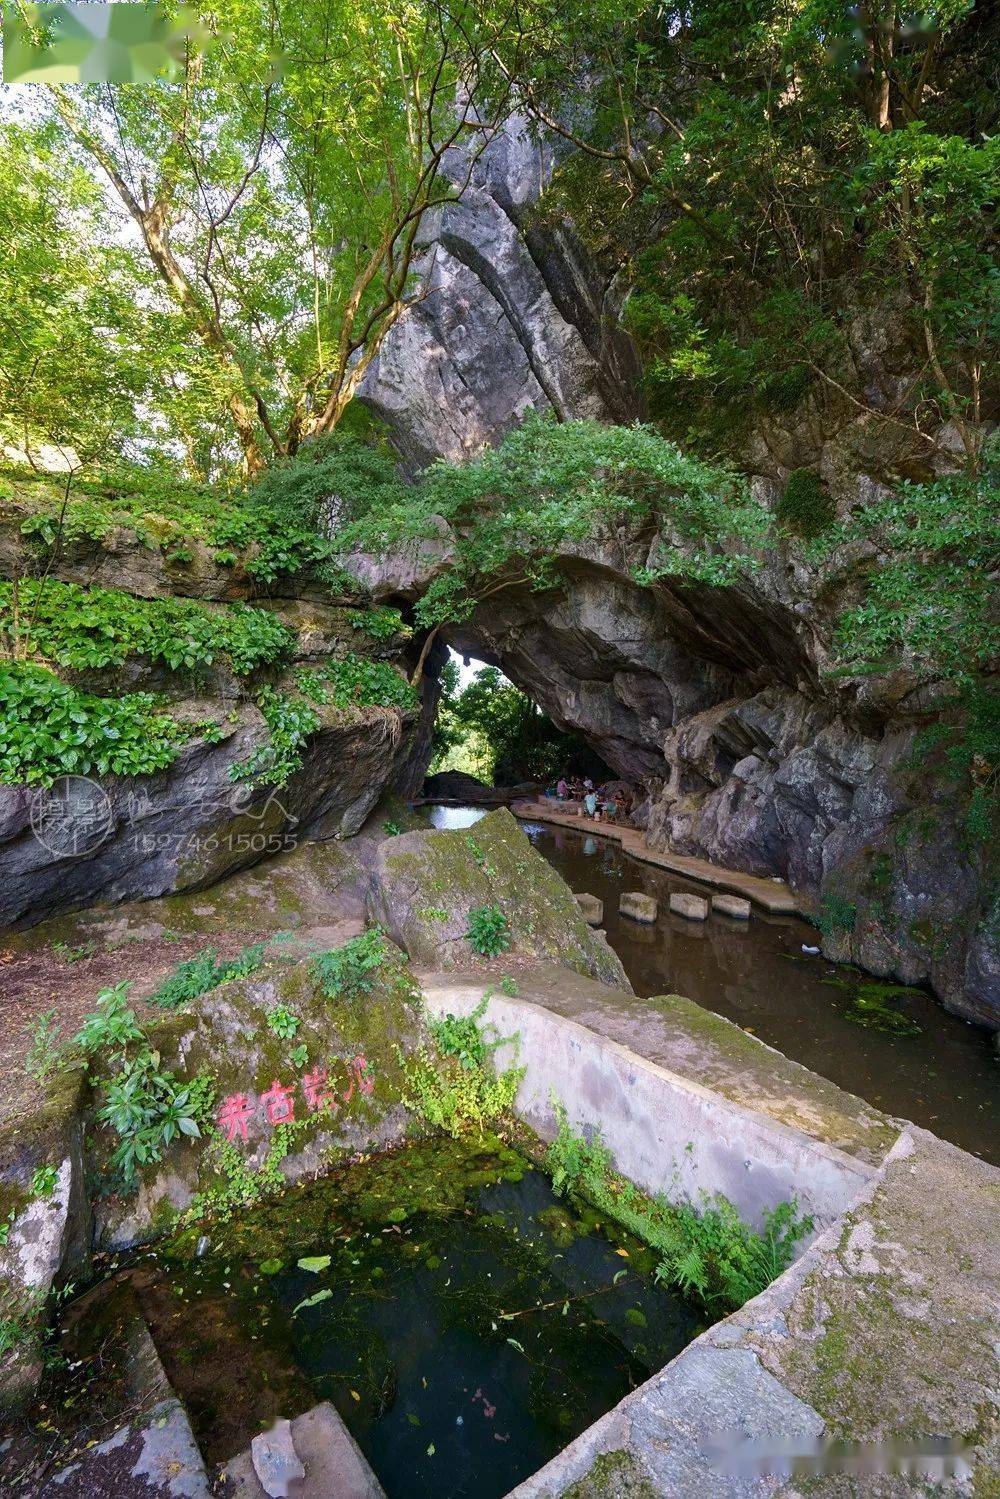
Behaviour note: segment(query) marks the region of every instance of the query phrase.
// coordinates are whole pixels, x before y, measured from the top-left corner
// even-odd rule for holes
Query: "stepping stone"
[[[706,921],[709,910],[709,903],[707,899],[690,893],[683,892],[670,894],[669,904],[670,910],[691,920],[700,921]]]
[[[603,901],[589,893],[581,893],[576,895],[576,900],[581,913],[588,924],[593,927],[599,927],[603,920]]]
[[[751,914],[751,901],[729,894],[714,894],[711,899],[712,910],[737,919],[748,920]]]
[[[621,914],[639,922],[648,923],[654,923],[657,918],[657,903],[655,899],[641,892],[625,892],[620,896],[619,909]]]

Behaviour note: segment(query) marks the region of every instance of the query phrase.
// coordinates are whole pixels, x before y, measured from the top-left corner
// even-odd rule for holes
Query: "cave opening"
[[[470,775],[489,787],[504,788],[530,784],[547,785],[564,776],[589,777],[598,782],[611,778],[614,772],[579,732],[558,727],[532,695],[505,674],[499,662],[491,654],[474,655],[470,649],[457,650],[451,646],[439,672],[441,691],[433,739],[429,774],[436,775],[448,772]]]

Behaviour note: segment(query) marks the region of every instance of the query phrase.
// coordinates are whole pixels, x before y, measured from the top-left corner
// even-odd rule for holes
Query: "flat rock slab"
[[[656,900],[652,897],[640,892],[626,892],[621,895],[619,903],[619,910],[621,914],[637,921],[650,924],[656,921],[658,908]]]
[[[588,893],[581,893],[576,895],[576,900],[585,921],[592,927],[600,927],[603,921],[604,903],[597,897]]]
[[[675,892],[670,894],[669,905],[671,911],[688,919],[698,921],[706,921],[709,910],[709,903],[707,899],[690,893],[682,892]]]
[[[292,1479],[287,1488],[289,1499],[386,1499],[385,1493],[340,1416],[331,1404],[324,1401],[290,1423],[291,1443],[305,1470],[305,1477]],[[231,1499],[269,1499],[255,1469],[252,1450],[246,1450],[224,1468],[224,1493]]]
[[[212,1489],[186,1413],[177,1398],[170,1398],[154,1406],[144,1417],[122,1428],[106,1440],[82,1452],[76,1460],[52,1474],[43,1491],[61,1499],[137,1499],[210,1499]]]
[[[751,901],[727,894],[716,894],[711,897],[711,904],[712,910],[736,919],[748,920],[751,914]]]

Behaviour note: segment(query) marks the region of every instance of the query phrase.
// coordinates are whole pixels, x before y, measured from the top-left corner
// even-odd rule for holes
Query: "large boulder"
[[[401,1054],[415,1046],[420,1028],[419,992],[397,947],[375,934],[382,955],[364,978],[367,987],[352,991],[348,976],[334,999],[318,978],[317,957],[297,957],[295,947],[272,943],[266,965],[248,978],[231,980],[148,1028],[149,1042],[161,1056],[161,1065],[186,1079],[210,1077],[214,1088],[213,1130],[229,1135],[225,1112],[234,1115],[232,1142],[240,1153],[240,1173],[277,1173],[276,1181],[293,1181],[343,1154],[395,1142],[405,1129]],[[95,1242],[104,1249],[145,1240],[169,1226],[200,1196],[225,1192],[231,1168],[211,1142],[183,1140],[166,1152],[161,1162],[141,1173],[135,1192],[102,1194],[95,1208]],[[115,1139],[104,1130],[93,1130],[88,1143],[92,1179],[113,1186],[105,1165]],[[275,1013],[293,1016],[294,1031],[276,1029]],[[329,1110],[316,1107],[319,1094],[330,1101]],[[284,1122],[287,1138],[275,1135]]]
[[[339,837],[356,833],[388,784],[404,773],[418,717],[416,710],[318,708],[322,723],[304,748],[301,766],[278,788],[233,781],[233,767],[271,743],[260,710],[247,702],[227,713],[225,704],[206,700],[191,704],[191,716],[214,721],[214,733],[192,740],[169,767],[149,777],[64,778],[51,789],[0,785],[0,925],[33,924],[58,911],[106,900],[118,901],[202,888],[269,855],[293,849],[300,839]]]
[[[534,847],[507,808],[492,811],[467,831],[412,832],[387,840],[378,848],[372,874],[370,913],[422,970],[469,967],[479,960],[469,937],[470,912],[484,907],[497,908],[506,919],[510,947],[494,961],[501,971],[508,956],[553,961],[612,985],[630,988],[620,960],[603,938],[589,928],[569,887]]]

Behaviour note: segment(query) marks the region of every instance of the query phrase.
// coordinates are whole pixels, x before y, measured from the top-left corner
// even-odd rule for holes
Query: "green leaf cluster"
[[[467,936],[474,951],[483,957],[494,957],[505,951],[510,947],[512,940],[509,923],[505,914],[497,905],[483,905],[469,910]]]
[[[372,992],[378,975],[391,961],[383,930],[377,924],[339,947],[316,955],[312,959],[312,971],[320,992],[328,1000],[344,999],[352,1003],[360,1001]]]
[[[763,1232],[754,1231],[741,1217],[734,1205],[721,1194],[703,1201],[700,1213],[689,1203],[670,1203],[662,1196],[651,1198],[612,1168],[612,1157],[595,1128],[586,1139],[573,1131],[565,1106],[553,1099],[558,1130],[546,1157],[556,1193],[581,1196],[652,1247],[660,1256],[656,1278],[700,1303],[716,1317],[736,1310],[761,1291],[790,1264],[797,1244],[814,1229],[811,1217],[799,1215],[795,1201],[784,1201],[763,1213]]]
[[[179,963],[149,997],[149,1003],[168,1010],[176,1010],[198,998],[230,980],[247,977],[259,969],[264,960],[265,943],[256,943],[244,947],[233,959],[220,959],[216,949],[208,947],[191,959]]]
[[[49,670],[31,664],[0,664],[0,783],[47,785],[62,774],[148,775],[169,765],[194,730],[173,720],[150,693],[127,693],[110,699],[82,692],[62,682]]]
[[[73,1043],[89,1059],[99,1058],[116,1070],[102,1086],[103,1099],[96,1117],[119,1138],[108,1163],[127,1191],[135,1186],[138,1169],[161,1160],[164,1149],[180,1137],[199,1138],[213,1101],[213,1086],[205,1076],[185,1082],[161,1067],[159,1053],[148,1046],[144,1031],[128,1001],[129,983],[123,982],[100,993],[96,1009],[85,1021]]]
[[[285,661],[294,648],[296,637],[272,612],[238,603],[214,609],[183,598],[143,599],[116,589],[86,588],[53,580],[22,579],[16,587],[18,618],[14,614],[15,586],[11,583],[0,583],[0,646],[19,647],[72,669],[96,669],[119,666],[132,656],[142,656],[163,662],[173,670],[193,670],[211,665],[219,655],[225,657],[237,675],[248,675],[262,666]]]

